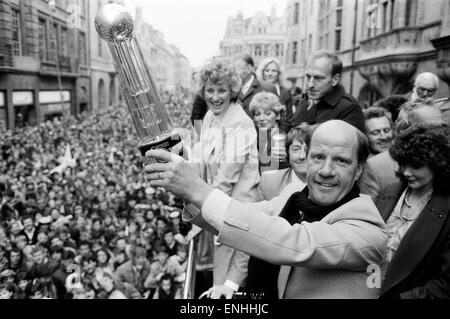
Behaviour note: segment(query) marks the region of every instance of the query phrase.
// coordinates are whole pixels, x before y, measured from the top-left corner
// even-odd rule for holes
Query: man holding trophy
[[[199,174],[202,179],[232,197],[244,201],[254,201],[256,197],[256,187],[259,182],[257,139],[256,131],[252,121],[236,101],[242,85],[238,73],[229,61],[217,57],[207,62],[200,74],[200,84],[199,93],[207,102],[209,109],[202,126],[201,140],[194,148],[191,161],[199,164]],[[122,87],[131,116],[141,143],[139,147],[143,156],[150,149],[164,149],[182,156],[183,148],[179,135],[173,131],[169,118],[150,74],[139,45],[133,35],[133,19],[123,6],[111,3],[102,8],[95,19],[96,29],[100,36],[108,42],[108,49]],[[189,258],[190,263],[186,281],[195,281],[194,265],[195,253],[202,255],[201,247],[214,246],[214,286],[207,292],[210,298],[232,297],[234,292],[244,285],[247,272],[248,255],[216,242],[211,233],[204,232],[199,235],[199,250],[195,251],[193,242],[191,244]],[[185,299],[193,296],[192,287],[189,282],[185,287]],[[199,209],[189,204],[186,209],[195,211]]]

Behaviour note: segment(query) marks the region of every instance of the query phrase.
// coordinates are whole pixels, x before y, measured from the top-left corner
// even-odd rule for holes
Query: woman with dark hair
[[[112,264],[111,264],[110,260],[110,256],[108,252],[103,248],[100,249],[95,252],[95,253],[97,261],[97,267],[101,268],[103,270],[108,270],[112,272],[113,270]]]
[[[397,174],[403,182],[403,187],[391,185],[381,197],[380,212],[387,224],[388,240],[388,253],[386,259],[386,276],[381,288],[381,298],[450,298],[450,292],[450,176],[450,129],[446,126],[414,126],[397,135],[389,151],[392,157],[398,165]]]

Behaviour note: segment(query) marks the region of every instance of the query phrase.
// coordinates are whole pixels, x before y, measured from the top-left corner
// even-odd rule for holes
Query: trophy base
[[[139,149],[142,155],[145,156],[146,152],[150,150],[157,149],[163,149],[169,152],[174,153],[180,156],[183,156],[183,148],[181,139],[178,133],[174,132],[167,137],[160,139],[153,140],[149,142],[145,142],[140,145]]]

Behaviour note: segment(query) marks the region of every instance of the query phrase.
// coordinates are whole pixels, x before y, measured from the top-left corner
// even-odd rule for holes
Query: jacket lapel
[[[447,197],[438,195],[434,195],[408,231],[405,235],[400,244],[396,253],[388,266],[385,279],[381,293],[383,293],[407,277],[415,268],[423,258],[435,241],[447,219],[448,211],[450,207],[450,203]]]
[[[242,101],[246,99],[248,96],[252,94],[255,89],[256,89],[258,85],[256,81],[257,81],[256,77],[255,77],[251,85],[248,90],[245,94],[244,93],[243,95],[241,91],[241,98]]]
[[[405,188],[405,187],[398,183],[394,183],[387,186],[385,192],[381,196],[379,201],[377,205],[378,211],[379,209],[380,214],[385,222],[387,221],[394,209],[396,204]]]

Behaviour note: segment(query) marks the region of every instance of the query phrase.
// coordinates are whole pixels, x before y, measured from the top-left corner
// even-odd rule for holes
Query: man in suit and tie
[[[145,156],[156,159],[161,163],[146,165],[145,170],[152,186],[161,186],[201,208],[201,214],[183,217],[202,227],[219,235],[218,240],[229,246],[271,263],[282,265],[278,279],[278,294],[280,298],[378,298],[378,289],[367,284],[369,275],[366,271],[370,265],[381,265],[387,251],[385,225],[376,207],[368,196],[360,195],[356,184],[368,155],[368,141],[364,134],[346,122],[335,120],[324,123],[317,127],[308,143],[307,172],[307,186],[302,189],[295,183],[290,184],[274,199],[257,203],[244,203],[233,199],[208,185],[192,172],[191,165],[180,157],[162,150],[149,151]]]
[[[238,100],[247,114],[252,118],[253,118],[249,108],[250,103],[254,95],[260,92],[264,91],[272,93],[277,94],[276,88],[273,84],[269,83],[263,83],[258,80],[256,75],[254,72],[254,67],[255,69],[253,58],[248,54],[241,54],[234,57],[233,62],[234,65],[237,70],[242,81],[242,87],[240,92],[238,96]]]
[[[307,87],[307,93],[308,99],[304,99],[300,104],[291,120],[292,125],[296,126],[304,122],[311,124],[321,123],[333,119],[339,119],[353,125],[363,132],[365,130],[363,113],[361,108],[354,97],[346,93],[343,87],[340,83],[343,65],[337,55],[327,51],[318,51],[311,56],[306,65],[305,76]]]

